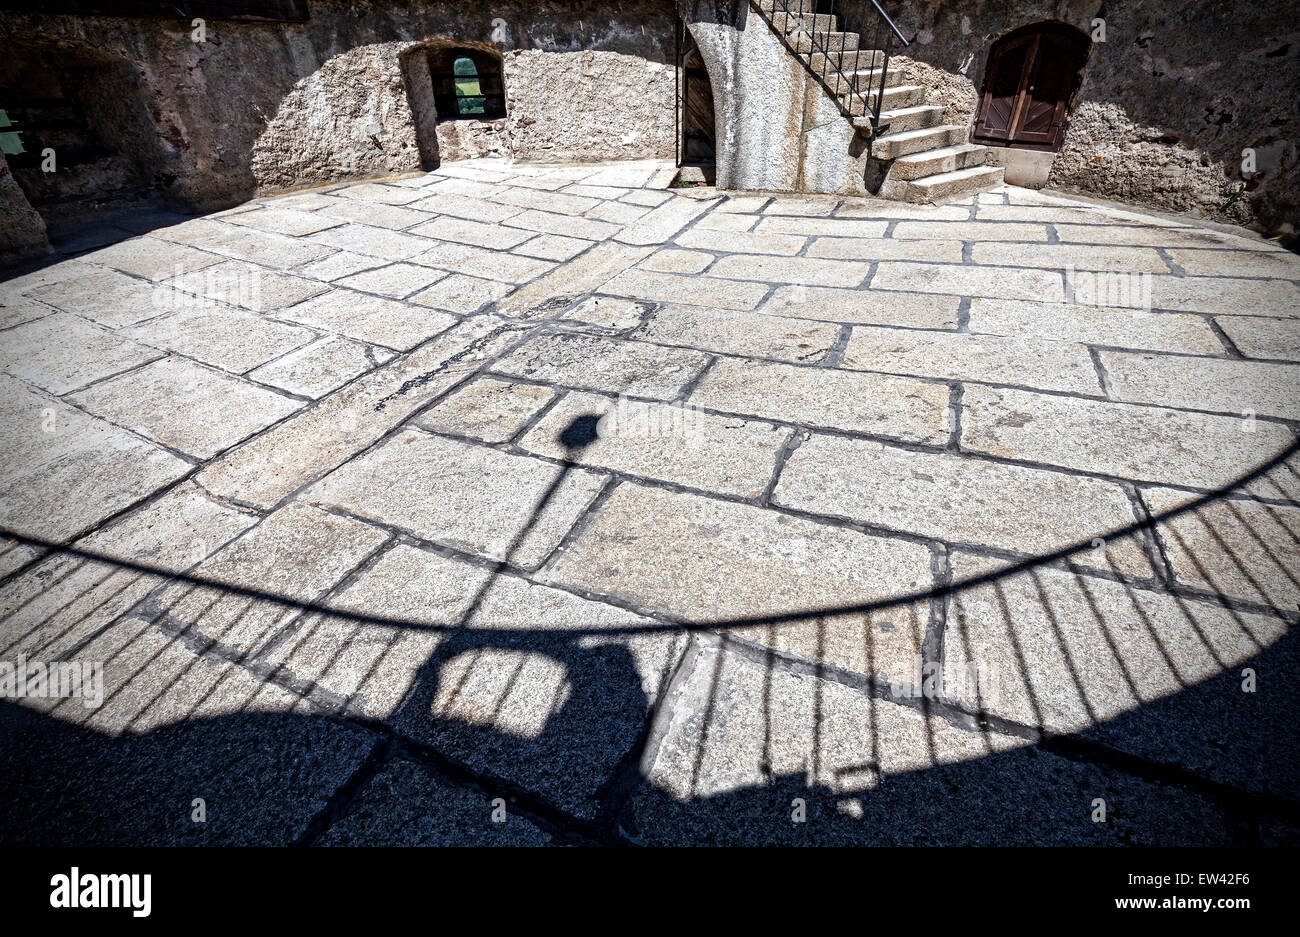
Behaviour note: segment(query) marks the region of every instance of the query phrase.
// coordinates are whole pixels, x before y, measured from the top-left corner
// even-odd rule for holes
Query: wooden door
[[[691,50],[685,58],[684,65],[685,97],[684,162],[690,164],[706,164],[715,162],[715,121],[713,95],[709,76],[698,48]]]
[[[1045,25],[1013,33],[997,43],[991,53],[972,138],[976,143],[1056,151],[1062,146],[1068,119],[1068,105],[1080,82],[1088,48],[1088,40],[1073,28]]]

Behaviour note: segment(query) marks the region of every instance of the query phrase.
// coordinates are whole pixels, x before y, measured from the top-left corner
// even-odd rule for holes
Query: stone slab
[[[870,269],[865,263],[798,257],[777,257],[749,254],[732,254],[719,259],[710,270],[710,276],[746,280],[839,287],[857,287],[865,281]]]
[[[946,385],[888,376],[724,358],[713,364],[688,401],[708,409],[916,442],[943,445],[949,434],[948,402],[950,393]]]
[[[957,380],[967,380],[1011,384],[1100,396],[1101,387],[1087,347],[1079,344],[1016,337],[984,336],[971,334],[896,330],[869,326],[855,326],[839,367],[848,369],[869,370]]]
[[[779,287],[759,309],[764,313],[794,318],[805,318],[855,324],[873,324],[935,329],[954,329],[957,325],[960,300],[956,297],[919,293],[876,292],[864,290],[848,290],[795,285]]]
[[[0,377],[0,445],[6,456],[0,469],[0,519],[8,529],[56,542],[78,534],[181,477],[192,468],[188,462],[120,428],[32,390],[11,377]]]
[[[376,349],[336,336],[328,336],[257,368],[248,375],[251,379],[280,388],[294,394],[317,399],[324,396],[349,381],[389,360],[393,354],[382,349]]]
[[[1050,271],[1033,269],[1010,270],[971,266],[884,261],[880,263],[871,279],[870,288],[876,290],[938,293],[962,296],[985,296],[994,298],[1040,300],[1059,303],[1064,297],[1062,274]]]
[[[111,270],[86,267],[66,278],[29,289],[25,293],[33,298],[63,311],[80,315],[111,328],[116,328],[137,323],[175,308],[169,304],[186,302],[185,296],[165,286],[158,285]]]
[[[660,302],[677,303],[694,303],[728,309],[749,310],[754,309],[767,294],[767,287],[761,284],[734,281],[706,276],[690,277],[639,270],[626,271],[608,280],[599,288],[602,293]]]
[[[445,310],[463,315],[473,314],[485,306],[509,295],[512,289],[507,283],[460,274],[453,274],[411,297],[412,302]]]
[[[161,353],[129,339],[102,329],[77,316],[56,313],[5,331],[0,348],[0,368],[55,394],[60,395],[157,358]]]
[[[176,352],[235,374],[242,374],[267,361],[313,340],[317,336],[312,331],[240,309],[214,304],[207,308],[179,312],[151,320],[122,333],[154,347]]]
[[[518,245],[532,237],[530,233],[513,228],[452,217],[440,217],[408,229],[410,233],[440,240],[472,245],[495,250],[507,250]]]
[[[695,623],[722,623],[747,640],[856,672],[893,673],[916,665],[925,624],[915,611],[894,609],[867,617],[861,613],[839,614],[823,611],[923,591],[932,586],[930,551],[921,545],[871,536],[759,508],[623,482],[574,541],[557,554],[542,574],[544,580],[628,603],[651,614],[663,614]],[[805,611],[824,612],[814,620],[798,619],[775,626],[740,622]]]
[[[1286,280],[1266,280],[1220,277],[1157,277],[1152,277],[1151,302],[1155,308],[1220,315],[1269,315],[1281,317],[1300,318],[1300,286]]]
[[[441,393],[449,389],[519,338],[520,327],[505,320],[484,316],[455,327],[409,355],[360,378],[352,384],[206,468],[197,478],[207,489],[220,496],[268,510],[291,493],[371,444]]]
[[[896,225],[892,236],[897,239],[914,239],[918,238],[983,242],[996,241],[1008,241],[1045,243],[1048,239],[1045,225],[1025,223],[997,223],[973,221],[948,222],[938,221],[919,221],[903,220]]]
[[[1216,355],[1223,353],[1223,345],[1206,322],[1197,315],[1149,312],[1137,309],[1088,306],[1064,303],[1047,303],[1022,300],[997,300],[977,297],[971,300],[968,329],[974,333],[1014,336],[1030,336],[1061,341],[1100,345],[1120,345],[1128,348]]]
[[[952,598],[944,644],[945,687],[963,707],[1004,718],[1038,730],[1084,733],[1115,748],[1231,784],[1294,795],[1295,772],[1277,770],[1277,759],[1294,762],[1293,749],[1277,747],[1277,724],[1267,716],[1291,694],[1257,702],[1241,691],[1241,668],[1285,636],[1286,624],[1275,618],[1233,612],[1213,603],[1186,599],[1058,569],[1040,569],[962,591]],[[955,581],[988,571],[989,561],[957,551],[950,560]],[[973,667],[982,675],[979,690],[963,675]]]
[[[870,441],[814,435],[791,454],[773,494],[774,504],[956,544],[981,545],[1022,554],[1038,555],[1098,537],[1136,522],[1134,511],[1123,488],[1112,482],[1067,475],[1056,471],[991,463],[947,453],[914,452]],[[1079,555],[1077,562],[1109,571],[1113,562],[1119,571],[1141,576],[1152,572],[1139,542],[1131,537]]]
[[[1254,358],[1269,358],[1300,362],[1300,322],[1290,319],[1238,316],[1224,316],[1216,321],[1236,347],[1246,356]]]
[[[223,261],[221,256],[183,245],[148,237],[136,237],[92,252],[81,257],[84,261],[111,267],[122,272],[153,281],[162,280],[209,267]]]
[[[1300,508],[1233,499],[1220,499],[1161,522],[1156,531],[1178,582],[1221,596],[1228,596],[1290,612],[1300,606]],[[1158,515],[1189,502],[1187,493],[1152,488],[1143,490],[1142,497],[1150,509]]]
[[[304,493],[305,500],[336,506],[354,514],[397,527],[460,551],[526,567],[537,565],[549,554],[604,484],[604,478],[581,469],[568,469],[544,505],[542,499],[562,475],[561,466],[484,447],[407,430],[332,472]]]
[[[1097,247],[1067,244],[1024,244],[977,240],[972,249],[972,259],[975,264],[1054,269],[1071,268],[1086,271],[1110,271],[1128,273],[1146,272],[1164,274],[1169,273],[1169,267],[1154,249],[1131,247]]]
[[[962,264],[964,244],[959,241],[925,240],[901,240],[872,238],[817,237],[807,250],[807,257],[868,261],[892,260],[936,262]]]
[[[800,362],[815,362],[823,359],[838,343],[840,329],[836,326],[800,320],[697,306],[661,305],[644,317],[641,323],[626,334],[630,338],[665,344],[688,346],[707,351]]]
[[[1099,356],[1108,378],[1113,398],[1125,401],[1230,413],[1300,419],[1300,366],[1218,358],[1142,354],[1134,352],[1100,351]]]
[[[70,400],[95,414],[132,429],[167,446],[206,460],[300,408],[301,402],[182,359],[167,358],[71,395]]]
[[[574,334],[546,334],[535,338],[506,356],[494,365],[494,370],[502,374],[569,387],[666,400],[673,400],[707,364],[709,357],[698,351]]]
[[[720,231],[696,227],[678,235],[675,242],[684,247],[707,251],[733,253],[766,254],[793,256],[801,251],[807,241],[806,237],[783,234],[768,234],[733,231]]]
[[[1139,481],[1211,489],[1228,485],[1253,466],[1267,461],[1292,443],[1292,435],[1283,425],[1258,422],[1250,426],[1238,418],[969,385],[962,398],[962,448],[995,456],[1054,465]]]
[[[378,227],[353,223],[348,223],[309,236],[307,240],[317,244],[392,261],[411,260],[430,248],[430,240]]]
[[[504,251],[486,249],[465,244],[434,241],[435,246],[415,257],[416,262],[452,271],[465,275],[513,284],[524,283],[550,271],[554,268],[553,263]]]
[[[638,265],[643,269],[667,273],[693,274],[701,272],[715,260],[712,255],[701,251],[665,249],[653,254]]]
[[[214,642],[241,655],[252,653],[302,612],[292,602],[315,602],[390,539],[385,531],[349,518],[340,517],[304,503],[291,503],[276,511],[195,568],[191,575],[220,585],[195,586],[184,582],[168,586],[135,613],[142,619],[162,625],[199,649]],[[241,587],[284,598],[288,603],[250,597],[223,590],[221,586]]]
[[[347,290],[335,289],[282,311],[281,315],[288,319],[340,334],[353,339],[400,350],[408,350],[455,325],[455,317],[419,306]]]
[[[758,498],[772,476],[778,454],[789,432],[771,424],[715,416],[677,405],[621,401],[598,395],[570,392],[518,442],[521,449],[556,459],[570,458],[578,464],[621,472],[745,498]],[[598,416],[596,439],[574,451],[563,442],[566,430],[580,418]]]
[[[635,245],[657,245],[672,240],[673,236],[692,221],[712,207],[710,203],[680,197],[672,199],[653,209],[642,217],[626,226],[614,237],[620,242]]]
[[[444,271],[416,264],[396,263],[344,276],[335,280],[338,285],[365,292],[376,293],[395,299],[402,299],[427,287],[449,275]]]
[[[489,443],[506,441],[511,438],[540,410],[556,397],[556,393],[547,388],[523,384],[514,384],[491,378],[481,378],[469,383],[417,418],[416,425],[434,431],[475,438]]]
[[[556,310],[552,304],[561,303],[566,306],[650,254],[654,249],[646,247],[631,247],[610,243],[597,245],[574,260],[559,267],[548,274],[520,288],[507,299],[497,304],[499,314],[523,318],[540,318]]]

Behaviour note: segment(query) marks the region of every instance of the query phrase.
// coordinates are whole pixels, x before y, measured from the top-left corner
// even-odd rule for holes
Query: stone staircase
[[[859,33],[838,31],[839,16],[816,13],[817,0],[751,0],[772,28],[836,102],[840,110],[869,145],[870,155],[864,180],[867,191],[884,198],[916,203],[937,203],[997,187],[1003,183],[1003,168],[986,165],[989,148],[968,142],[970,128],[944,123],[944,107],[925,104],[925,86],[904,84],[902,70],[885,67],[882,90],[881,69],[886,63],[884,51],[860,49]],[[879,121],[874,127],[871,113],[879,95],[881,99]]]

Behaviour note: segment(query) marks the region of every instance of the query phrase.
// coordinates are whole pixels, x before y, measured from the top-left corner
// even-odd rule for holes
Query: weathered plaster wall
[[[286,24],[208,22],[206,42],[194,43],[188,21],[0,13],[0,54],[20,57],[36,43],[53,50],[90,47],[102,56],[129,64],[156,135],[157,157],[150,160],[153,181],[168,199],[199,210],[233,203],[264,191],[428,167],[438,159],[438,138],[454,143],[458,153],[483,144],[483,134],[459,130],[447,135],[430,125],[431,94],[411,108],[409,52],[432,43],[494,44],[503,54],[507,93],[517,110],[488,134],[519,159],[590,160],[670,157],[673,151],[672,4],[658,0],[503,0],[490,6],[437,0],[312,0],[310,21]]]
[[[617,49],[616,34],[637,33],[633,23],[618,23],[592,47],[558,52],[535,49],[508,50],[503,56],[511,153],[517,158],[539,160],[586,160],[673,156],[675,74],[672,62],[672,9],[664,4],[665,17],[654,25],[663,30],[664,48],[651,57]]]
[[[863,194],[865,152],[851,123],[770,28],[765,19],[745,0],[699,0],[681,4],[681,14],[703,57],[714,93],[717,184],[720,188],[855,194]]]
[[[1177,211],[1186,211],[1276,230],[1300,217],[1300,162],[1295,145],[1300,136],[1300,14],[1294,2],[1246,4],[1214,0],[890,0],[884,5],[912,43],[900,63],[913,79],[932,88],[931,102],[948,105],[950,121],[970,123],[992,41],[1015,28],[1044,20],[1065,21],[1091,34],[1093,18],[1104,18],[1106,42],[1093,45],[1064,146],[1053,165],[1048,184]],[[1249,147],[1260,153],[1261,176],[1249,181],[1241,175],[1242,150]]]

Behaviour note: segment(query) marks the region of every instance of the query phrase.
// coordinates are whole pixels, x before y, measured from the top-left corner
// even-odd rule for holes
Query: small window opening
[[[490,52],[475,50],[441,50],[430,54],[430,68],[438,120],[494,119],[504,117],[506,112],[500,59]]]

